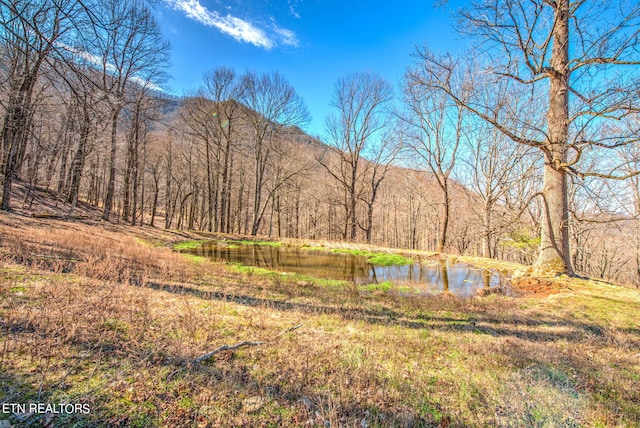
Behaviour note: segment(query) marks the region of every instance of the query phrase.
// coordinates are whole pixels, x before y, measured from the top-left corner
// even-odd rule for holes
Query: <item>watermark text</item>
[[[48,403],[2,403],[0,406],[0,413],[5,414],[23,414],[27,413],[34,414],[90,414],[91,410],[89,404],[71,403],[52,404]]]

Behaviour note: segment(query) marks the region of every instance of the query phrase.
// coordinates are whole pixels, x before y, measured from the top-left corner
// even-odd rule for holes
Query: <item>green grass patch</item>
[[[309,282],[315,285],[326,288],[333,289],[344,289],[348,285],[348,281],[344,280],[333,279],[327,278],[319,278],[306,275],[296,274],[291,277],[296,281],[301,282]]]
[[[381,283],[374,283],[361,286],[358,288],[362,291],[371,292],[379,292],[386,293],[390,291],[394,284],[390,281],[385,281]]]
[[[139,237],[134,237],[134,240],[139,244],[145,247],[152,248],[157,248],[163,246],[163,242],[159,240],[150,241]]]
[[[325,251],[328,249],[322,246],[309,246],[305,245],[301,247],[302,250],[311,251]]]
[[[368,262],[374,264],[385,266],[400,265],[405,265],[412,264],[413,260],[397,254],[389,254],[381,253],[367,259]]]
[[[285,274],[278,272],[273,271],[265,268],[250,266],[243,265],[239,263],[228,263],[227,265],[231,271],[236,272],[242,274],[251,275],[255,275],[269,277],[275,275],[285,275]]]
[[[413,260],[398,254],[386,253],[378,253],[364,250],[352,249],[333,249],[332,252],[338,254],[346,254],[361,257],[367,257],[367,262],[370,263],[383,266],[402,265],[412,264]]]
[[[209,241],[205,240],[188,240],[190,241],[185,241],[177,243],[172,246],[173,249],[178,251],[194,249],[202,245],[204,243]]]
[[[275,271],[259,267],[243,265],[239,263],[228,263],[227,266],[231,272],[247,275],[268,278],[277,278],[279,281],[291,284],[303,284],[312,285],[333,290],[343,290],[349,285],[348,281],[328,278],[321,278],[303,274],[282,272]]]
[[[354,249],[346,249],[339,248],[331,250],[332,253],[341,254],[346,254],[355,256],[368,257],[372,257],[376,255],[376,253],[370,251]]]
[[[242,245],[250,245],[267,246],[278,247],[282,245],[282,243],[281,242],[269,241],[261,241],[245,240],[241,240],[239,241],[235,241]]]
[[[204,256],[192,255],[194,254],[183,253],[181,256],[191,262],[196,264],[200,264],[204,263],[209,260],[208,259],[208,258]]]
[[[115,318],[111,318],[103,321],[102,327],[106,330],[124,334],[128,332],[129,328],[127,324],[120,320]]]

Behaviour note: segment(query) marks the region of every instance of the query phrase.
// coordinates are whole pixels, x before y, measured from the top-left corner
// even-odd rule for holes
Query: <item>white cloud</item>
[[[290,8],[290,12],[294,17],[299,19],[301,17],[299,13],[297,12],[296,8],[298,1],[296,0],[288,0],[289,8]]]
[[[278,44],[282,44],[292,46],[297,46],[297,40],[294,33],[289,30],[274,26],[272,35],[267,34],[266,32],[247,21],[229,14],[223,16],[216,11],[209,10],[202,5],[199,0],[166,0],[164,1],[174,9],[182,11],[190,18],[207,26],[213,27],[241,42],[249,43],[269,50]]]
[[[276,26],[273,30],[278,36],[282,44],[290,46],[297,47],[298,43],[295,33],[287,29],[280,28]]]

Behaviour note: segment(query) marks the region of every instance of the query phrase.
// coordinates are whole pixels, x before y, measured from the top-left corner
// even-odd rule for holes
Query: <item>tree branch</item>
[[[227,345],[223,345],[208,353],[202,355],[193,360],[192,364],[197,364],[201,362],[209,359],[215,355],[223,351],[239,349],[245,347],[258,346],[262,345],[267,342],[245,341],[236,344],[231,346]]]

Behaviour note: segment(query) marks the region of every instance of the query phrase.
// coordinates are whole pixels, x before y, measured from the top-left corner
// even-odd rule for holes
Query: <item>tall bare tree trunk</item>
[[[489,258],[494,256],[491,245],[492,243],[491,218],[491,214],[490,209],[486,206],[483,218],[483,226],[482,249],[482,257]]]
[[[228,213],[230,202],[230,169],[229,167],[231,154],[230,139],[227,138],[226,146],[224,151],[224,155],[222,177],[221,207],[220,222],[220,226],[219,230],[222,232],[229,233],[229,226]]]
[[[169,134],[167,150],[167,155],[164,159],[166,163],[165,168],[165,224],[164,228],[169,229],[171,225],[171,220],[170,215],[171,207],[172,185],[172,176],[171,178],[172,170],[172,135],[170,132]]]
[[[9,83],[5,117],[0,134],[2,149],[2,173],[4,177],[0,210],[10,210],[11,187],[20,170],[25,152],[31,121],[34,88],[41,73],[42,66],[50,55],[57,40],[61,33],[62,8],[45,2],[34,2],[33,6],[23,10],[26,14],[17,13],[14,7],[3,1],[0,5],[3,9],[1,15],[3,40],[10,42],[3,45],[3,67],[8,73]],[[7,64],[4,58],[13,58]]]
[[[128,136],[128,140],[126,160],[126,166],[123,179],[123,220],[128,221],[132,203],[131,199],[132,187],[136,187],[136,178],[134,178],[134,171],[136,167],[139,138],[140,124],[140,105],[141,101],[140,99],[135,103],[134,108],[133,117],[130,124],[130,132]],[[133,210],[132,216],[135,222],[135,210]]]
[[[133,186],[132,187],[131,216],[131,225],[135,227],[137,218],[136,214],[138,210],[138,195],[140,183],[140,161],[139,157],[140,147],[140,139],[139,130],[136,131],[133,154],[133,161],[132,182]],[[142,206],[141,213],[141,217],[143,217],[144,206]],[[146,135],[141,138],[145,139]]]
[[[263,140],[257,137],[256,145],[257,143],[255,158],[254,198],[253,217],[251,229],[251,235],[256,237],[260,226],[262,218],[261,213],[262,199],[262,195],[264,179],[264,172],[266,168],[266,163],[265,159],[267,155],[263,155]]]
[[[540,252],[536,264],[537,270],[573,274],[569,244],[569,223],[567,173],[564,164],[566,160],[565,148],[568,142],[569,114],[569,12],[569,0],[558,0],[555,7],[555,23],[553,31],[553,44],[551,61],[549,103],[549,109],[547,114],[549,138],[549,145],[545,152],[543,195],[544,201]]]
[[[208,226],[208,231],[211,232],[214,230],[214,199],[212,178],[211,161],[210,157],[211,157],[210,151],[211,151],[209,139],[207,136],[205,139],[206,169],[207,171],[207,204]]]
[[[451,203],[448,186],[448,178],[444,176],[443,181],[443,187],[442,185],[444,204],[444,212],[440,231],[437,252],[444,252],[448,243],[448,236],[450,216],[450,207]]]
[[[536,263],[537,268],[541,271],[562,272],[573,274],[570,255],[569,238],[569,220],[566,172],[556,168],[552,163],[546,162],[544,167],[543,208],[541,242],[540,251]]]
[[[356,241],[357,225],[356,198],[357,174],[358,172],[357,167],[354,167],[351,172],[352,172],[351,177],[349,199],[349,212],[350,216],[349,218],[350,236],[349,234],[350,241]]]
[[[109,219],[112,208],[115,189],[116,162],[117,142],[117,134],[118,118],[122,107],[118,106],[114,108],[112,115],[111,132],[111,145],[109,165],[109,175],[104,203],[104,207],[102,219],[108,221]]]
[[[16,95],[11,95],[1,133],[2,137],[3,159],[2,170],[4,177],[1,210],[10,210],[11,187],[13,182],[17,177],[22,161],[21,156],[24,152],[24,147],[26,144],[28,131],[30,126],[30,114],[33,91],[42,60],[39,60],[33,71],[24,78],[18,90]]]
[[[83,114],[83,122],[81,126],[80,137],[77,149],[72,162],[72,172],[71,183],[67,197],[67,203],[71,203],[75,207],[79,196],[79,192],[82,175],[87,154],[87,148],[90,130],[90,123],[89,114],[85,106],[85,110]]]

